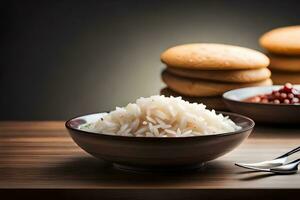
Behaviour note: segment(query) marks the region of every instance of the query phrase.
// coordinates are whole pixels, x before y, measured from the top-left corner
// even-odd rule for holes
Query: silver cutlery
[[[263,172],[269,172],[279,174],[292,174],[297,173],[298,169],[298,165],[300,164],[300,159],[298,159],[283,165],[275,167],[267,168],[251,167],[240,165],[236,163],[236,165],[244,168],[249,169],[256,171]]]
[[[284,174],[296,173],[298,169],[298,166],[300,162],[300,159],[298,159],[288,163],[286,163],[287,161],[288,156],[289,156],[299,151],[300,151],[300,146],[296,148],[272,160],[265,161],[256,163],[236,163],[237,166],[257,171],[270,172]]]

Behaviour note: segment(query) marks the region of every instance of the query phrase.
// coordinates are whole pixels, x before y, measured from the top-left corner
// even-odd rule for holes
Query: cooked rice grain
[[[221,114],[216,114],[215,110],[209,111],[204,104],[190,103],[183,100],[179,97],[152,96],[148,98],[142,97],[136,100],[136,103],[131,103],[122,108],[118,107],[113,111],[105,115],[95,123],[88,127],[89,131],[106,134],[126,136],[147,137],[183,137],[203,135],[218,134],[227,132],[231,132],[241,129],[235,123],[226,116],[225,117]]]

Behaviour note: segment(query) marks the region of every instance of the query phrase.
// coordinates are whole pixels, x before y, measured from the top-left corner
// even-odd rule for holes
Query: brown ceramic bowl
[[[273,125],[280,124],[291,124],[300,123],[300,105],[282,104],[260,103],[255,103],[242,101],[247,98],[252,97],[257,95],[270,93],[274,90],[277,90],[283,86],[275,85],[273,86],[263,86],[242,88],[229,91],[223,94],[223,99],[229,110],[233,111],[233,112],[241,114],[251,118],[256,122],[264,123],[268,123]],[[295,88],[300,89],[300,85],[294,85]]]
[[[94,156],[112,163],[119,168],[141,170],[149,169],[153,170],[176,169],[191,169],[199,167],[205,162],[215,159],[229,152],[235,148],[244,140],[249,136],[254,126],[253,120],[237,114],[221,112],[228,116],[237,124],[243,128],[240,131],[224,133],[215,135],[210,135],[187,137],[171,137],[167,138],[151,137],[141,137],[119,136],[109,135],[84,131],[79,129],[80,126],[85,124],[94,122],[99,119],[103,113],[93,114],[77,117],[66,122],[66,126],[73,140],[84,150]]]

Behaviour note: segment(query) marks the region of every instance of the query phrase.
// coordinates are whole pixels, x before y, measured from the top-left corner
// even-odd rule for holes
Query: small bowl
[[[300,123],[300,105],[290,104],[284,104],[262,103],[255,103],[242,101],[247,98],[252,97],[258,95],[270,93],[274,90],[279,90],[283,86],[275,85],[273,86],[263,86],[242,88],[229,91],[223,94],[223,99],[228,109],[232,111],[252,118],[255,122],[277,124],[287,124]],[[300,85],[294,85],[295,88],[300,89]]]
[[[93,114],[77,117],[67,121],[65,125],[74,141],[85,151],[96,157],[112,163],[116,166],[123,169],[138,170],[163,170],[192,169],[200,167],[203,163],[217,158],[229,152],[238,146],[244,140],[249,136],[255,124],[254,121],[246,117],[233,113],[219,112],[226,115],[243,129],[237,131],[213,135],[209,135],[186,137],[170,137],[166,138],[160,137],[141,137],[119,136],[90,132],[79,129],[80,126],[99,120],[103,113]]]

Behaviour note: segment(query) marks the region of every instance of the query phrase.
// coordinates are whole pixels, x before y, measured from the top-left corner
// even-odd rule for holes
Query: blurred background
[[[300,24],[300,1],[294,0],[277,1],[257,0],[248,1],[244,0],[204,0],[200,1],[150,0],[125,0],[53,1],[12,0],[2,3],[2,15],[0,89],[2,94],[0,100],[0,120],[62,120],[85,113],[111,110],[117,105],[124,105],[138,97],[158,94],[163,85],[160,76],[163,65],[160,61],[160,53],[167,48],[181,43],[208,42],[223,43],[243,46],[261,50],[257,41],[261,34],[276,27]]]

